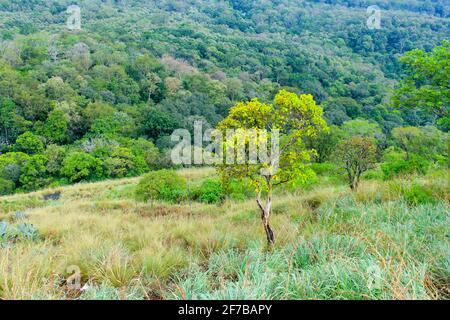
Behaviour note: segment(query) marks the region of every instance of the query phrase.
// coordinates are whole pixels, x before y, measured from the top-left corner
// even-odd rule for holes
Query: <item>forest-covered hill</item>
[[[426,126],[435,124],[436,116],[419,108],[398,108],[390,97],[406,71],[398,57],[416,48],[429,52],[450,36],[449,3],[443,0],[413,1],[358,1],[305,1],[297,0],[251,1],[247,0],[211,1],[194,0],[186,1],[89,0],[79,1],[0,0],[0,152],[4,154],[0,164],[24,168],[29,156],[35,158],[29,174],[9,168],[2,178],[15,188],[27,190],[50,184],[137,174],[165,164],[163,150],[170,146],[169,135],[176,128],[191,128],[194,120],[202,120],[212,126],[216,125],[236,102],[256,97],[268,103],[281,87],[299,93],[311,93],[325,110],[325,117],[330,125],[342,125],[351,120],[362,118],[377,126],[384,137],[381,145],[386,148],[392,128],[400,126]],[[75,3],[81,7],[81,31],[67,29],[67,8]],[[381,29],[369,29],[366,22],[369,16],[366,8],[377,4],[381,9]],[[37,168],[45,168],[45,174],[40,174]],[[96,171],[97,166],[103,166],[102,173]],[[89,174],[79,175],[85,168]]]

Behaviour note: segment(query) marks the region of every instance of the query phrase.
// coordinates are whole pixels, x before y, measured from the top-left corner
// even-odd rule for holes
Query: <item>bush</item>
[[[433,204],[437,202],[437,198],[433,195],[433,191],[431,189],[421,185],[417,184],[412,184],[411,186],[407,187],[404,188],[403,192],[403,196],[407,202],[409,204],[413,206],[430,203]]]
[[[30,158],[22,168],[22,173],[20,177],[20,181],[23,187],[23,189],[28,191],[35,190],[39,188],[43,187],[48,184],[48,179],[46,179],[46,166],[47,160],[45,156],[41,155],[35,155]]]
[[[24,134],[20,135],[17,139],[15,144],[13,148],[15,152],[22,152],[32,155],[30,154],[35,154],[42,153],[44,149],[44,145],[39,136],[37,136],[30,132],[25,132]]]
[[[65,157],[66,149],[63,147],[53,144],[52,144],[48,146],[44,152],[44,154],[47,159],[48,160],[46,165],[48,173],[54,176],[58,176],[60,172],[62,165],[62,163]]]
[[[402,159],[387,163],[381,165],[381,168],[384,174],[385,179],[389,179],[393,177],[400,176],[410,175],[416,173],[422,174],[426,174],[429,164],[424,158],[417,156],[412,156],[409,160]]]
[[[374,170],[369,170],[362,175],[362,179],[367,180],[379,180],[383,179],[384,176],[382,171],[378,169],[372,169]]]
[[[109,156],[105,159],[104,164],[107,175],[109,177],[121,178],[122,177],[138,175],[148,171],[148,167],[143,159],[134,155],[130,149],[121,147],[114,147],[111,152]]]
[[[61,174],[71,180],[72,182],[76,182],[84,180],[92,180],[101,178],[103,173],[102,166],[102,162],[98,159],[86,153],[82,152],[75,152],[70,154],[65,158],[63,162],[63,166],[61,170]]]
[[[22,173],[22,169],[30,159],[30,156],[21,152],[9,152],[0,156],[0,177],[6,180],[10,180],[17,184],[19,182],[20,176]]]
[[[311,169],[318,175],[324,176],[325,175],[333,175],[337,173],[338,169],[334,163],[324,162],[326,163],[314,163],[311,165]]]
[[[221,182],[217,179],[213,179],[209,178],[204,180],[199,187],[196,188],[193,193],[193,199],[205,203],[218,203],[224,198],[224,194]]]
[[[406,155],[407,154],[403,151],[395,147],[391,146],[392,147],[388,147],[383,153],[382,160],[384,162],[394,162],[400,160],[405,159]]]
[[[52,181],[48,186],[50,188],[57,188],[57,187],[70,185],[70,180],[66,178],[63,178]]]
[[[143,201],[154,200],[163,200],[171,202],[178,202],[187,198],[187,183],[185,179],[172,170],[161,170],[151,172],[142,177],[136,188],[136,198]]]
[[[136,156],[144,159],[150,168],[155,169],[161,169],[160,154],[158,148],[150,141],[146,140],[142,138],[136,140],[132,140],[128,143],[129,147]]]
[[[11,194],[14,190],[15,189],[15,185],[13,181],[0,178],[0,196],[5,195]]]
[[[253,186],[250,180],[248,179],[244,179],[238,180],[234,179],[229,182],[228,187],[228,196],[230,199],[237,200],[244,200],[255,197],[255,191]]]

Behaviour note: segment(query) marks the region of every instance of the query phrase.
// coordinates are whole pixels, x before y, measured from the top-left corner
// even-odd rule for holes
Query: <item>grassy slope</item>
[[[0,198],[0,218],[12,223],[14,210],[23,210],[40,233],[40,241],[20,241],[0,249],[0,298],[87,298],[136,299],[175,298],[358,299],[362,298],[425,299],[448,298],[450,278],[448,182],[442,174],[433,176],[412,178],[415,181],[365,181],[358,193],[352,196],[342,184],[328,183],[326,178],[308,191],[289,193],[282,192],[276,197],[272,219],[277,238],[276,248],[266,251],[262,229],[254,201],[250,199],[242,202],[227,201],[221,206],[195,203],[179,205],[137,203],[133,199],[133,189],[138,179],[119,180],[61,188],[62,196],[58,201],[43,202],[40,197],[50,191]],[[73,264],[81,268],[82,284],[88,283],[90,288],[82,292],[67,290],[63,280],[72,273],[67,268]],[[182,170],[184,175],[195,181],[213,173],[210,169]],[[422,196],[414,188],[427,191]]]

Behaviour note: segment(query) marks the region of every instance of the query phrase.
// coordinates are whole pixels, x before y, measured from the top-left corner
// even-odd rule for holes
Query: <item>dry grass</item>
[[[23,203],[28,219],[40,232],[40,240],[36,242],[18,242],[0,249],[0,299],[62,298],[180,298],[176,292],[183,292],[184,297],[201,297],[193,291],[196,286],[211,298],[228,298],[224,292],[241,281],[250,281],[261,297],[276,298],[351,298],[378,297],[375,293],[361,289],[361,280],[347,271],[364,267],[368,261],[378,261],[386,273],[386,294],[378,296],[399,299],[409,298],[438,297],[440,293],[425,288],[426,276],[429,288],[440,285],[428,279],[430,272],[424,265],[436,265],[418,253],[417,262],[413,252],[423,249],[429,254],[440,251],[445,260],[447,224],[426,225],[426,216],[419,215],[415,223],[438,240],[432,244],[435,251],[425,248],[420,234],[415,244],[414,233],[407,233],[395,223],[414,220],[408,210],[399,215],[398,206],[388,204],[378,207],[377,201],[394,201],[400,197],[386,196],[389,182],[373,181],[365,182],[355,196],[349,194],[345,186],[319,186],[308,192],[280,194],[275,200],[272,224],[277,236],[276,246],[264,259],[265,241],[254,200],[239,202],[227,201],[221,205],[208,205],[197,203],[174,205],[163,203],[144,204],[134,201],[131,197],[137,178],[78,185],[33,193],[0,198],[0,203],[10,202]],[[261,279],[246,272],[227,276],[214,265],[223,255],[222,267],[233,266],[232,252],[244,259],[256,254],[255,261],[249,261],[248,268],[260,268],[258,263],[265,264],[273,278]],[[345,235],[365,243],[366,250],[352,259],[353,246],[349,245],[334,252],[334,237],[338,235]],[[71,266],[77,266],[81,272],[81,285],[89,284],[91,289],[83,293],[70,291],[65,284]],[[294,271],[299,256],[295,249],[304,246],[306,252],[313,250],[309,241],[322,236],[315,253],[303,271]],[[213,174],[212,169],[191,169],[182,171],[182,175],[194,181]],[[36,206],[27,206],[30,200],[58,191],[62,193],[58,201],[41,202]],[[444,202],[435,207],[426,208],[438,219],[448,219],[448,212],[440,213],[435,210],[449,209]],[[337,287],[357,291],[349,294],[323,287],[327,281],[334,287],[339,279],[344,282]],[[250,287],[237,292],[245,298],[254,297]],[[11,221],[11,210],[2,210],[0,218]],[[284,288],[275,290],[263,281],[282,284]],[[271,266],[265,259],[274,259]],[[410,238],[395,238],[400,234]]]

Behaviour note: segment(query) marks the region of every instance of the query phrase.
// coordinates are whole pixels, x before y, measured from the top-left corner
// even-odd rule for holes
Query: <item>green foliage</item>
[[[378,124],[364,119],[354,119],[356,120],[351,120],[344,123],[341,128],[345,137],[348,138],[355,136],[359,136],[372,138],[377,139],[381,138],[382,132]]]
[[[404,150],[408,159],[410,152],[415,153],[419,153],[419,149],[421,149],[424,142],[423,136],[421,130],[416,127],[398,127],[393,129],[391,134],[396,142],[400,148]]]
[[[119,135],[127,136],[131,134],[135,130],[134,123],[133,119],[127,114],[123,112],[115,112],[111,115],[110,115],[96,119],[93,123],[91,129],[91,134],[96,135],[108,135],[112,136]]]
[[[42,135],[51,143],[63,144],[68,140],[69,136],[69,121],[65,113],[61,110],[53,110],[49,115],[43,127]]]
[[[30,126],[30,122],[26,120],[23,116],[19,115],[16,104],[11,99],[7,99],[0,97],[0,139],[5,142],[8,143],[15,141],[19,134],[25,131]]]
[[[416,154],[431,160],[435,160],[442,156],[446,157],[448,153],[447,143],[449,142],[448,134],[441,131],[435,127],[429,126],[419,128],[415,127],[397,127],[392,130],[392,135],[397,145],[406,152],[406,159],[409,159],[410,154]]]
[[[61,174],[69,179],[73,182],[77,182],[87,180],[93,180],[100,179],[103,175],[102,162],[98,159],[94,157],[89,154],[83,152],[75,151],[77,152],[70,153],[63,161],[61,172]]]
[[[51,144],[45,149],[44,154],[47,160],[46,167],[49,174],[53,176],[59,176],[61,168],[62,168],[62,163],[66,155],[66,148],[64,147],[53,144]]]
[[[382,161],[385,162],[393,162],[407,158],[406,157],[406,153],[398,148],[393,146],[390,147],[384,150],[382,157]]]
[[[337,126],[333,125],[330,126],[328,131],[322,131],[315,137],[305,139],[306,144],[317,152],[315,156],[315,161],[321,163],[330,160],[337,145],[345,136],[343,131]]]
[[[5,178],[0,178],[0,196],[5,195],[11,194],[14,190],[15,188],[15,184],[13,181],[4,179]]]
[[[352,136],[354,137],[342,141],[338,146],[336,153],[337,162],[345,169],[349,185],[352,190],[356,190],[358,187],[360,179],[362,174],[373,167],[376,161],[376,148],[372,138],[358,136]]]
[[[426,204],[435,204],[438,200],[434,195],[432,190],[429,187],[414,183],[409,186],[405,186],[403,189],[403,196],[409,205],[416,206]]]
[[[176,129],[180,126],[170,115],[164,112],[157,109],[154,109],[149,112],[145,122],[145,133],[151,138],[155,139],[162,135],[169,135]]]
[[[14,151],[18,152],[22,152],[30,155],[42,153],[44,149],[44,145],[40,137],[35,135],[31,132],[25,132],[24,134],[20,135],[17,139],[15,144],[13,147]]]
[[[325,162],[323,163],[313,163],[311,166],[312,170],[318,175],[324,176],[327,175],[332,175],[337,173],[338,172],[338,168],[336,164],[331,162]]]
[[[148,170],[147,164],[143,158],[135,156],[130,149],[121,147],[114,147],[108,157],[104,160],[105,171],[108,177],[120,178],[120,177],[140,175]]]
[[[187,183],[185,179],[180,176],[173,170],[165,170],[154,171],[147,174],[142,177],[136,188],[136,197],[140,200],[144,201],[155,200],[162,200],[172,202],[179,202],[187,198]]]
[[[265,171],[274,172],[275,158],[271,159],[270,163],[250,164],[247,158],[245,164],[220,165],[219,169],[225,181],[229,177],[237,178],[248,177],[253,180],[258,192],[271,189],[272,185],[281,182],[288,182],[295,183],[302,175],[309,176],[309,169],[304,164],[312,159],[310,155],[312,151],[305,146],[303,139],[307,138],[314,138],[320,132],[327,129],[322,110],[315,102],[311,95],[297,95],[282,89],[275,97],[275,105],[264,104],[255,99],[247,103],[242,102],[231,108],[228,116],[218,124],[218,129],[224,131],[228,129],[252,129],[259,135],[261,131],[267,128],[275,128],[280,130],[280,150],[284,151],[279,155],[277,171],[266,175],[271,178],[266,180],[261,172]],[[228,144],[233,145],[240,140],[250,138],[239,136],[238,130],[236,130],[236,134],[229,141],[225,141],[225,148]],[[267,145],[271,148],[270,139],[271,131],[267,136]],[[272,153],[271,157],[276,156]]]
[[[442,46],[437,46],[430,52],[418,49],[413,50],[405,54],[399,61],[405,64],[408,77],[402,81],[394,97],[394,102],[397,107],[402,108],[406,108],[421,109],[422,111],[434,114],[447,132],[449,128],[445,126],[450,116],[449,110],[450,100],[449,73],[450,75],[450,41],[443,41]]]
[[[448,130],[448,81],[449,41],[441,41],[448,38],[448,7],[429,1],[423,5],[420,1],[375,1],[384,9],[383,28],[375,32],[359,25],[367,20],[365,3],[343,0],[325,1],[259,1],[193,2],[189,11],[186,4],[179,1],[174,4],[134,1],[132,6],[95,0],[79,4],[83,12],[83,33],[66,33],[61,23],[67,19],[66,3],[3,0],[0,4],[0,18],[2,22],[0,62],[0,154],[15,151],[47,157],[47,177],[38,181],[67,179],[61,174],[62,158],[90,139],[106,139],[112,144],[91,150],[84,145],[81,149],[101,161],[106,177],[122,177],[171,166],[168,156],[135,139],[150,139],[161,149],[171,148],[169,136],[175,128],[191,129],[194,119],[200,119],[214,127],[227,115],[231,105],[256,97],[262,102],[269,102],[281,87],[299,93],[310,93],[324,108],[324,116],[332,127],[330,131],[302,137],[304,145],[297,146],[305,158],[298,162],[297,172],[310,172],[301,162],[308,162],[306,150],[313,151],[313,160],[318,162],[331,161],[330,156],[341,138],[340,133],[376,137],[380,153],[391,142],[383,139],[394,127],[436,124],[443,130]],[[420,149],[412,152],[441,165],[448,165],[447,138],[431,127],[420,129],[425,136]],[[19,164],[15,163],[0,171],[9,171],[8,179],[21,189]],[[406,68],[407,76],[402,82],[392,105],[388,98],[397,80],[402,79],[402,66]],[[68,145],[64,153],[53,148],[44,151],[42,143]],[[114,147],[131,149],[133,154],[112,155]],[[166,19],[175,13],[183,13],[177,23]],[[152,30],[141,26],[141,21],[151,21]],[[298,39],[307,36],[309,40],[303,45],[297,45]],[[44,19],[35,19],[35,12],[39,12]],[[323,28],[333,21],[333,28]]]
[[[367,180],[382,180],[384,177],[383,171],[378,168],[376,169],[374,169],[366,171],[362,176],[362,179]]]
[[[31,156],[24,166],[22,167],[20,179],[19,179],[22,185],[22,188],[26,190],[36,190],[45,186],[48,183],[45,179],[47,171],[46,168],[47,158],[42,155],[35,155]]]
[[[411,155],[408,160],[402,159],[395,160],[391,162],[385,163],[380,166],[384,174],[385,179],[389,179],[398,176],[409,176],[415,174],[425,174],[429,166],[429,162],[425,159],[419,156],[415,155]]]
[[[199,186],[193,190],[192,194],[193,199],[205,203],[218,203],[222,201],[225,195],[224,194],[222,185],[220,181],[221,180],[210,178],[203,180]]]
[[[150,141],[146,140],[140,137],[139,139],[131,141],[128,145],[131,150],[135,156],[145,160],[149,168],[156,169],[161,169],[163,164],[162,161],[162,156],[159,151],[157,147]]]
[[[246,200],[250,198],[254,198],[255,196],[255,191],[250,179],[231,179],[229,189],[230,191],[228,195],[231,199],[236,200]]]
[[[14,183],[18,183],[22,172],[22,169],[30,158],[27,154],[20,152],[12,152],[0,155],[0,177],[9,180],[13,181]]]
[[[87,106],[83,111],[86,120],[89,126],[90,126],[94,123],[96,119],[105,118],[109,116],[115,112],[116,110],[114,107],[109,104],[102,102],[94,102],[87,105]]]

